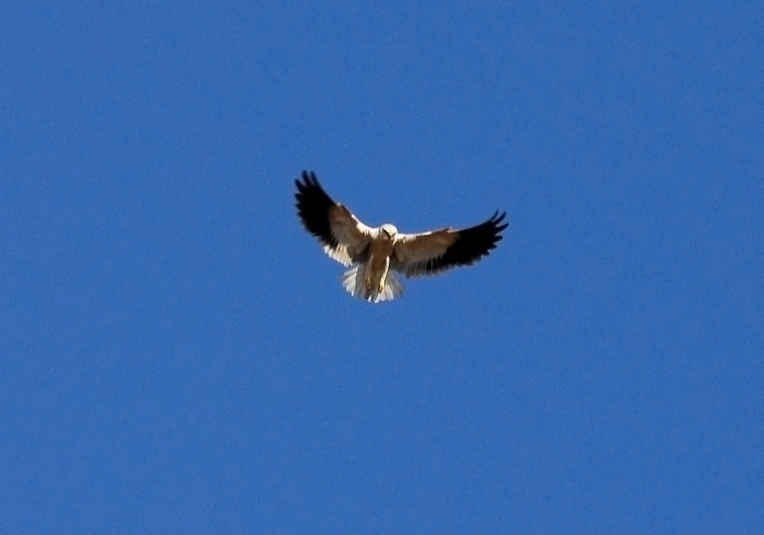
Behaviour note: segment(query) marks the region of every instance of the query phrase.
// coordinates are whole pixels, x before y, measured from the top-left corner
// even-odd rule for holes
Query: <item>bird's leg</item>
[[[369,257],[366,264],[365,273],[365,294],[367,298],[371,296],[372,291],[374,283],[373,279],[374,267],[373,269],[375,259],[373,253]]]
[[[385,267],[379,282],[378,289],[378,293],[382,293],[384,290],[389,269],[390,262],[390,258],[388,256],[385,262]]]

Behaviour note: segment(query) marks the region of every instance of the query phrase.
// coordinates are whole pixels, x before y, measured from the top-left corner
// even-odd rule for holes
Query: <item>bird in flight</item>
[[[374,303],[393,300],[403,294],[404,286],[396,276],[396,272],[408,277],[434,275],[458,266],[469,266],[488,255],[502,238],[501,232],[509,225],[502,223],[507,213],[495,212],[491,218],[481,224],[461,230],[447,228],[416,234],[401,234],[394,225],[387,223],[375,229],[363,223],[345,206],[335,201],[324,191],[314,172],[303,171],[301,179],[295,180],[297,214],[306,230],[317,238],[328,256],[348,267],[342,278],[343,287],[353,296]]]

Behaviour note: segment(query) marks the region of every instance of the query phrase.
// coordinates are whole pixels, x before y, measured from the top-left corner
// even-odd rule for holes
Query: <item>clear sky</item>
[[[325,2],[116,2],[5,3],[0,23],[0,529],[4,533],[764,533],[764,287],[764,72],[764,20],[759,2],[513,2]],[[406,281],[407,294],[395,302],[372,305],[353,299],[340,287],[341,270],[300,227],[294,212],[294,180],[304,168],[315,170],[328,192],[371,225],[392,222],[405,232],[476,224],[502,208],[512,223],[498,249],[478,265],[439,277]]]

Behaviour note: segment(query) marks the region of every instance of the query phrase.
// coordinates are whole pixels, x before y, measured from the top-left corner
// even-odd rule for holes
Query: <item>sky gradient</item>
[[[764,75],[764,28],[758,3],[667,2],[576,4],[563,3],[299,3],[260,3],[10,3],[0,21],[0,476],[0,531],[6,533],[764,533],[764,334],[764,186]],[[479,223],[501,208],[511,224],[498,248],[478,265],[435,278],[408,280],[403,298],[374,306],[351,298],[340,286],[341,265],[327,258],[294,216],[294,180],[303,169],[315,170],[328,192],[372,226],[391,221],[404,233]]]

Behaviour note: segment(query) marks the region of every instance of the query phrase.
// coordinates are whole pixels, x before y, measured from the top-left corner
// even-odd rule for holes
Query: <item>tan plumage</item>
[[[488,220],[478,225],[460,230],[448,228],[417,234],[400,234],[395,226],[388,224],[375,228],[365,225],[348,208],[330,198],[318,182],[315,173],[304,171],[301,180],[296,180],[297,213],[307,231],[317,237],[330,257],[349,267],[343,276],[343,286],[354,296],[372,302],[391,300],[403,294],[404,288],[396,276],[395,272],[411,277],[436,274],[455,267],[471,265],[490,253],[502,238],[501,232],[509,225],[502,223],[506,214],[497,212]]]

